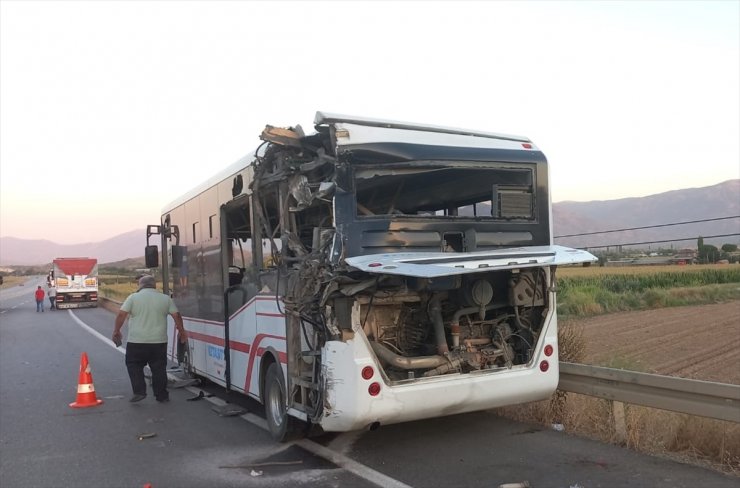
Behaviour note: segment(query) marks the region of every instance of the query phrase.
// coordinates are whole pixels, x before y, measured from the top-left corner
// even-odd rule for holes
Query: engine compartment
[[[553,275],[548,268],[528,268],[426,279],[400,276],[387,276],[376,278],[377,284],[372,291],[363,291],[354,296],[353,326],[364,333],[389,380],[398,381],[449,374],[461,374],[512,367],[530,362],[549,312],[548,292]]]

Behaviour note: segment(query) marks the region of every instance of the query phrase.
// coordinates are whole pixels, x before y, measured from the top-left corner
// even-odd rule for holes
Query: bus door
[[[227,389],[249,391],[246,383],[249,366],[250,347],[256,334],[256,323],[254,298],[258,291],[256,270],[253,264],[251,244],[250,211],[249,199],[247,195],[242,195],[221,207],[221,251],[224,281],[224,344],[225,378]]]

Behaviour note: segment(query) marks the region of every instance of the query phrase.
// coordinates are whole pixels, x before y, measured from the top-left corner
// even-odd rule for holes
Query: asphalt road
[[[262,426],[261,409],[255,402],[228,397],[220,387],[203,387],[217,397],[187,402],[200,390],[193,388],[171,389],[171,403],[159,404],[150,396],[140,403],[129,404],[130,387],[123,362],[122,349],[115,349],[108,339],[113,327],[113,314],[101,308],[37,313],[32,295],[40,278],[23,286],[0,291],[0,487],[145,487],[228,487],[329,486],[496,487],[501,484],[528,481],[531,487],[737,487],[739,480],[697,467],[643,455],[615,446],[610,446],[534,426],[507,421],[490,411],[383,427],[377,431],[328,435],[288,445],[275,444]],[[105,401],[102,405],[83,409],[71,409],[68,404],[75,401],[81,352],[89,356],[97,397]],[[212,408],[226,400],[247,408],[250,413],[232,417],[218,416]],[[141,434],[157,434],[140,440]]]

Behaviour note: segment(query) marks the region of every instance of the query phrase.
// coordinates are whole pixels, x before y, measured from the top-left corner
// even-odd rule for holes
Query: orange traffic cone
[[[70,403],[70,407],[77,408],[82,408],[100,405],[104,402],[96,397],[90,368],[87,355],[84,351],[81,356],[80,370],[78,384],[76,402]]]

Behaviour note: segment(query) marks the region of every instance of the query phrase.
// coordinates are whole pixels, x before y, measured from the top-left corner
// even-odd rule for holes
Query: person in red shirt
[[[44,303],[45,293],[40,284],[35,292],[35,297],[37,308],[36,312],[44,312]]]

